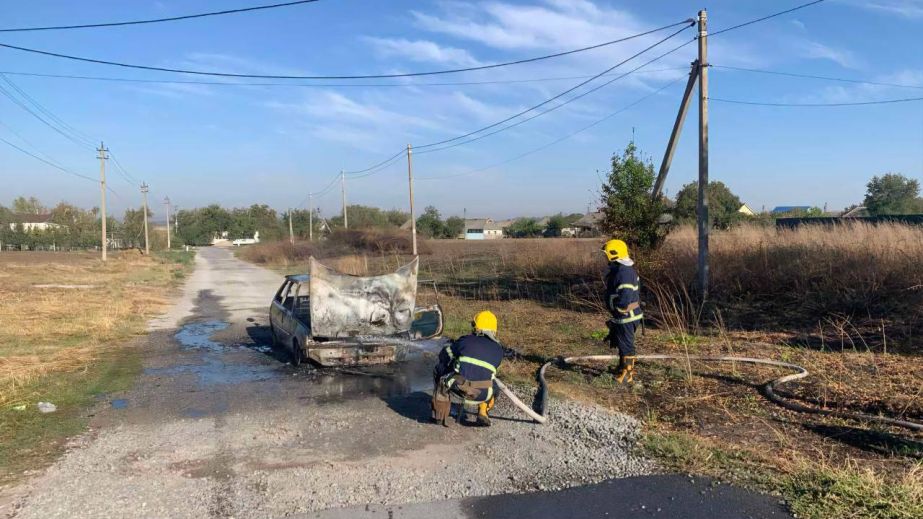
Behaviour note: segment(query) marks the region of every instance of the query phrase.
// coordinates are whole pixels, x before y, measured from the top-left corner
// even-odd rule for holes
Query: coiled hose
[[[804,367],[791,363],[748,357],[650,354],[637,356],[635,361],[668,360],[693,360],[709,362],[735,362],[766,365],[791,369],[796,372],[771,380],[763,386],[763,391],[768,399],[780,406],[793,411],[831,416],[862,421],[871,421],[923,432],[923,424],[905,420],[854,412],[834,410],[807,406],[786,400],[776,393],[777,386],[807,377],[810,373]],[[497,386],[510,400],[514,405],[539,424],[545,424],[548,419],[547,412],[548,392],[545,374],[549,366],[557,364],[561,367],[581,361],[609,361],[618,359],[618,355],[591,355],[561,358],[546,362],[538,372],[539,389],[537,398],[540,410],[537,412],[525,404],[504,384],[500,380],[496,380]]]

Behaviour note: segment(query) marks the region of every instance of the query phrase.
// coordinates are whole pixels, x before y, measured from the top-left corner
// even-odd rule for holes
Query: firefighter
[[[462,398],[465,406],[477,406],[477,425],[490,426],[490,419],[488,415],[494,404],[494,379],[503,357],[503,350],[497,339],[498,320],[491,311],[482,311],[477,314],[472,322],[472,333],[456,339],[440,352],[439,361],[434,370],[434,389],[432,403],[432,417],[434,421],[445,426],[451,410],[450,392]]]
[[[609,267],[606,276],[606,305],[612,316],[607,322],[609,330],[608,338],[610,347],[619,349],[619,364],[610,369],[619,383],[633,381],[634,367],[636,356],[634,342],[636,329],[643,317],[640,305],[640,283],[638,274],[634,267],[634,262],[630,259],[627,245],[623,240],[613,239],[606,242],[602,249],[609,263]]]

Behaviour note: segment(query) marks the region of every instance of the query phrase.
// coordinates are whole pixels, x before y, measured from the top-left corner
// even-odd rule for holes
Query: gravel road
[[[396,366],[345,372],[288,366],[284,353],[269,349],[267,306],[281,279],[278,275],[235,259],[227,249],[203,248],[196,257],[196,267],[173,310],[152,323],[151,334],[137,345],[145,350],[144,374],[134,390],[116,395],[94,412],[90,431],[73,441],[67,453],[43,474],[7,492],[14,497],[0,511],[8,517],[26,518],[139,517],[279,517],[347,506],[373,504],[388,505],[510,493],[558,489],[651,472],[654,467],[631,451],[640,427],[634,418],[571,404],[551,403],[551,424],[543,427],[525,421],[501,398],[492,428],[444,427],[427,424],[430,359],[422,356]]]

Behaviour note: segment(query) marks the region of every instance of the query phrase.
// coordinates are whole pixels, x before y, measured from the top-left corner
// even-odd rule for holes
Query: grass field
[[[170,253],[148,258],[134,252],[114,253],[104,265],[95,254],[82,253],[2,252],[0,256],[0,482],[17,477],[24,469],[33,468],[48,460],[60,450],[63,439],[82,430],[86,422],[86,409],[98,396],[129,387],[140,371],[140,359],[137,353],[125,345],[131,338],[144,333],[147,320],[165,307],[167,293],[185,274],[191,263],[191,253]],[[41,414],[36,407],[38,401],[52,402],[59,408],[53,414]]]
[[[923,365],[920,361],[923,271],[915,266],[923,253],[923,230],[897,227],[856,227],[833,231],[815,228],[797,231],[751,228],[716,234],[712,239],[713,297],[712,317],[696,320],[706,309],[695,307],[688,287],[694,273],[694,235],[684,229],[672,235],[657,255],[639,255],[650,326],[639,339],[641,353],[729,354],[777,359],[804,365],[813,375],[786,389],[786,396],[808,404],[923,421]],[[799,517],[911,518],[923,515],[923,434],[788,411],[769,403],[759,391],[763,383],[785,373],[766,367],[661,362],[638,365],[639,384],[619,387],[601,365],[549,372],[552,397],[577,399],[635,415],[646,423],[645,449],[668,468],[742,483],[783,494]],[[610,353],[601,340],[606,316],[597,299],[604,267],[598,240],[540,239],[483,242],[429,241],[421,261],[421,279],[434,278],[440,288],[439,300],[446,312],[448,337],[466,333],[473,311],[491,309],[501,318],[501,341],[525,355],[523,359],[504,363],[502,378],[533,385],[539,357]],[[330,249],[314,244],[305,247],[330,265],[355,274],[383,273],[410,259],[399,251]],[[287,272],[305,271],[304,258],[277,251],[269,244],[261,253],[262,263]],[[421,288],[421,300],[432,301],[431,291]],[[787,316],[793,304],[806,315]]]

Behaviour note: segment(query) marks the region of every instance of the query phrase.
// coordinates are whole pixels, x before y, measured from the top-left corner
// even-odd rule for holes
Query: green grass
[[[126,347],[118,347],[105,353],[85,371],[58,374],[40,379],[34,384],[23,389],[24,393],[33,396],[22,411],[12,406],[0,410],[0,483],[15,480],[25,469],[33,469],[47,464],[63,451],[64,439],[84,431],[89,419],[87,410],[104,395],[129,389],[141,372],[141,359],[138,349]],[[38,411],[36,405],[38,401],[51,402],[57,406],[57,412],[45,414]]]
[[[737,483],[766,492],[781,493],[789,507],[801,519],[914,519],[923,517],[923,463],[919,464],[902,478],[887,477],[851,464],[835,467],[813,460],[806,460],[799,466],[789,472],[783,472],[748,451],[715,446],[684,433],[647,432],[641,442],[646,454],[656,459],[664,466],[672,470],[703,475]]]

